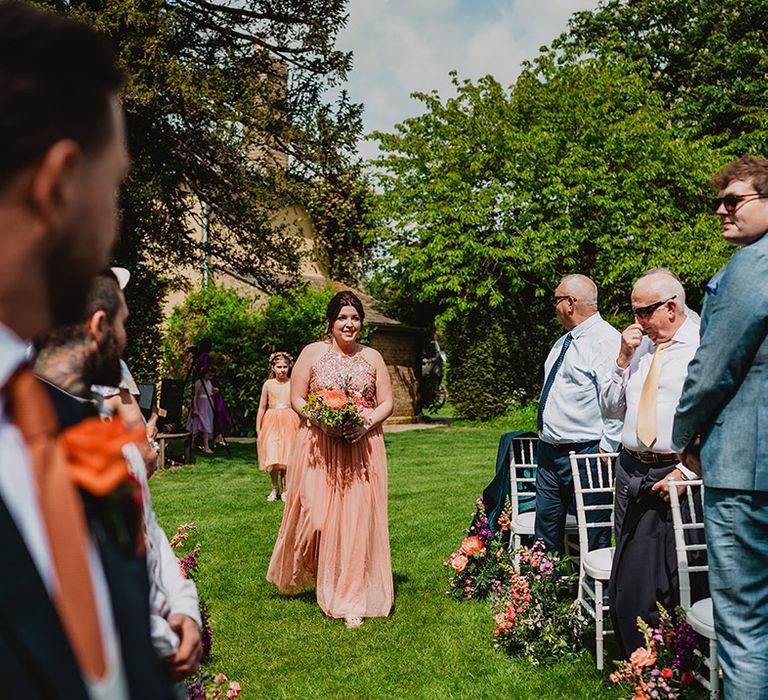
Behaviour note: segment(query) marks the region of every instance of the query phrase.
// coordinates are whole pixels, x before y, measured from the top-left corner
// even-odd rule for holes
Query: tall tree
[[[608,0],[594,10],[575,13],[569,23],[569,29],[552,44],[545,61],[557,55],[561,61],[573,62],[585,55],[616,55],[647,62],[651,69],[653,88],[672,112],[670,124],[677,132],[695,136],[713,135],[719,145],[735,156],[748,152],[763,156],[768,155],[768,92],[765,87],[768,76],[768,0],[631,0]]]
[[[361,106],[350,103],[341,87],[351,63],[351,55],[334,49],[336,34],[346,21],[345,0],[243,0],[238,2],[199,0],[40,0],[43,5],[84,18],[112,38],[128,79],[123,95],[133,168],[122,194],[123,237],[115,257],[144,279],[158,276],[173,283],[181,266],[199,263],[204,251],[195,234],[205,219],[212,224],[206,250],[211,265],[226,268],[255,279],[263,289],[275,289],[283,275],[297,269],[300,236],[280,223],[279,211],[306,198],[308,182],[346,171],[361,128]],[[152,347],[157,334],[151,312],[158,301],[132,285],[127,292],[135,297],[133,347]],[[327,96],[330,87],[339,95],[331,101]],[[149,327],[151,338],[136,338]]]
[[[591,58],[563,66],[545,58],[526,69],[509,92],[488,76],[476,83],[454,79],[457,96],[443,101],[435,93],[417,95],[427,108],[424,115],[407,120],[391,134],[376,133],[383,155],[377,162],[385,209],[394,226],[394,278],[405,304],[434,303],[447,327],[483,344],[489,309],[509,340],[498,352],[505,354],[513,376],[497,390],[512,396],[534,396],[539,387],[542,355],[552,338],[550,295],[560,275],[578,271],[593,277],[601,288],[601,306],[607,317],[624,317],[632,280],[650,266],[665,265],[677,270],[693,292],[728,255],[705,208],[709,193],[708,177],[723,158],[707,140],[693,142],[675,138],[662,98],[654,92],[651,72],[647,65],[618,58]],[[462,350],[460,361],[471,364],[477,360]],[[462,369],[453,361],[449,377]]]

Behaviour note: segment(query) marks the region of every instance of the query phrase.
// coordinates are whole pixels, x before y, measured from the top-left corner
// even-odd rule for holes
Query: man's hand
[[[166,666],[172,681],[180,682],[185,678],[195,673],[199,670],[203,652],[202,647],[200,630],[197,624],[191,617],[178,613],[168,616],[168,623],[175,633],[179,636],[180,644],[176,654],[166,659]]]
[[[700,477],[701,475],[701,468],[700,453],[701,441],[699,437],[696,437],[689,445],[685,452],[679,455],[679,458],[683,465]]]
[[[628,326],[621,334],[621,343],[619,355],[616,361],[617,365],[623,369],[629,366],[635,353],[641,342],[643,337],[642,328],[640,324],[635,323]]]
[[[668,503],[670,501],[668,480],[685,480],[685,476],[679,468],[675,468],[665,477],[653,485],[651,489],[652,492],[657,494],[662,500]],[[678,496],[681,495],[686,486],[682,485],[677,487]]]

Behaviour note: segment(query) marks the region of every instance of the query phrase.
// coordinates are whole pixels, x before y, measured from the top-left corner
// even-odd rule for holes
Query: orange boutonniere
[[[138,442],[146,438],[141,427],[130,431],[120,420],[106,421],[94,417],[86,419],[62,432],[61,438],[68,460],[71,479],[80,488],[97,497],[101,497],[111,493],[128,479],[128,471],[123,451],[125,444]]]
[[[141,485],[129,474],[123,450],[125,445],[147,439],[143,429],[128,430],[121,420],[103,421],[98,418],[88,418],[62,432],[61,441],[68,460],[68,469],[72,482],[83,491],[87,509],[95,520],[100,522],[111,539],[120,546],[131,549],[139,556],[144,556],[144,548]]]

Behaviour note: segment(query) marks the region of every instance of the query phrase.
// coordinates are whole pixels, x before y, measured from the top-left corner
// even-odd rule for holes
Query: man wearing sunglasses
[[[709,574],[719,661],[723,669],[725,698],[768,699],[768,477],[768,235],[768,160],[745,156],[720,171],[712,181],[719,192],[713,208],[722,223],[724,239],[741,247],[707,285],[701,321],[701,344],[691,363],[675,417],[672,443],[687,465],[702,474],[705,486],[704,515],[709,561]]]
[[[621,440],[623,447],[616,469],[616,494],[614,516],[616,546],[609,588],[613,626],[617,640],[626,657],[644,643],[637,626],[638,616],[653,626],[658,623],[657,601],[672,610],[679,602],[675,545],[667,491],[663,490],[667,477],[687,479],[697,476],[681,465],[671,445],[673,420],[689,364],[699,345],[698,316],[686,310],[684,288],[675,274],[663,267],[648,271],[636,281],[631,294],[632,311],[636,320],[622,332],[620,349],[613,368],[601,388],[601,405],[606,416],[625,420]],[[694,592],[694,599],[706,596],[706,586]]]
[[[545,362],[544,381],[538,408],[538,445],[537,454],[535,538],[542,538],[548,551],[563,552],[566,516],[568,512],[575,512],[574,489],[569,457],[570,450],[579,453],[611,452],[617,448],[622,421],[604,421],[599,404],[599,394],[602,377],[609,372],[618,351],[620,339],[618,331],[602,319],[598,311],[598,290],[593,281],[584,275],[568,275],[562,279],[555,290],[553,303],[557,319],[567,332],[555,342]],[[610,528],[589,528],[590,549],[610,546]],[[601,495],[586,496],[589,506],[602,503]],[[590,512],[588,516],[599,516],[599,512]]]

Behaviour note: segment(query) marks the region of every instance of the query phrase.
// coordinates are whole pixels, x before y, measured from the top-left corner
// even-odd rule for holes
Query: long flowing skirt
[[[259,469],[263,471],[271,471],[275,469],[285,470],[293,449],[300,422],[300,418],[292,408],[286,407],[284,408],[271,408],[265,412],[257,442]]]
[[[389,615],[394,599],[387,514],[387,465],[383,434],[380,428],[371,431],[355,444],[325,435],[321,430],[301,424],[287,473],[287,500],[280,530],[268,570],[267,580],[277,585],[281,593],[290,594],[314,585],[319,606],[329,617],[342,618],[347,616],[380,617]]]

